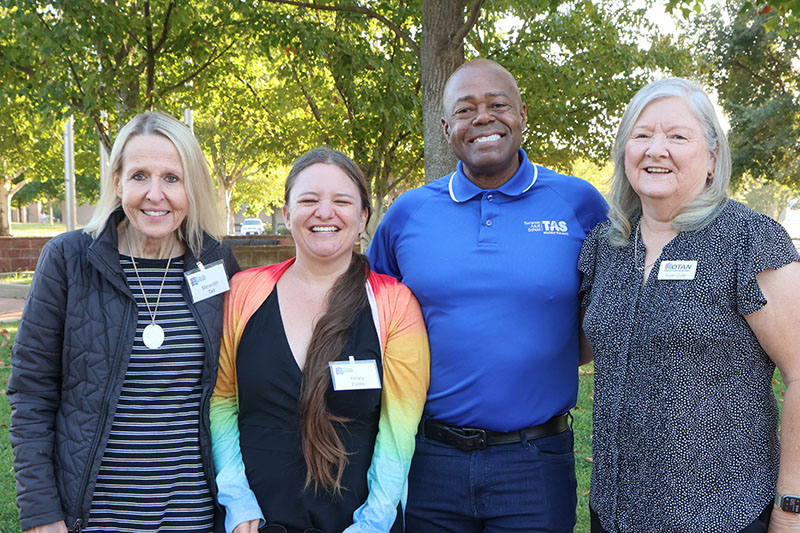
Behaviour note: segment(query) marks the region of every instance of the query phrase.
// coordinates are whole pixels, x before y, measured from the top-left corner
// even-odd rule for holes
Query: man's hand
[[[49,524],[40,526],[25,530],[25,533],[68,533],[68,530],[64,521],[63,520]]]
[[[252,520],[238,524],[234,529],[232,533],[257,533],[260,520],[256,519],[257,520]]]

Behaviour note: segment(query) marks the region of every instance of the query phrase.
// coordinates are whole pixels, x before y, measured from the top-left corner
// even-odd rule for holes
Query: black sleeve
[[[54,427],[56,415],[60,407],[62,352],[68,285],[65,260],[62,250],[51,240],[43,249],[39,259],[11,353],[11,372],[8,388],[8,399],[11,406],[11,424],[9,435],[13,451],[20,525],[23,530],[59,521],[65,518],[56,484],[54,462]]]

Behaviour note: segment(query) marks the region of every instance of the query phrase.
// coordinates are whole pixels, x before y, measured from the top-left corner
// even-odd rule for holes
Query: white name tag
[[[219,260],[206,266],[204,266],[201,262],[197,262],[198,268],[185,273],[194,304],[215,295],[223,293],[229,290],[228,280],[222,260]]]
[[[376,360],[356,360],[351,355],[348,361],[341,361],[329,362],[334,391],[360,390],[371,389],[380,389],[381,385]]]
[[[661,261],[658,276],[658,280],[691,280],[695,279],[697,264],[697,260],[677,260],[673,261]]]

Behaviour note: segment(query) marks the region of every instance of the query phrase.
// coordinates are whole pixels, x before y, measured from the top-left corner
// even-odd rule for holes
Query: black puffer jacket
[[[14,453],[18,504],[22,530],[64,519],[70,531],[79,531],[86,523],[96,480],[126,371],[134,338],[137,319],[136,304],[119,262],[116,227],[125,215],[119,209],[111,217],[102,233],[94,240],[80,230],[59,235],[47,243],[41,253],[12,352],[12,367],[7,396],[12,407],[10,437]],[[208,403],[215,384],[222,327],[223,295],[216,295],[194,304],[184,281],[183,292],[205,341],[206,357],[202,379],[200,446],[207,479],[212,492],[216,493],[209,430]],[[228,277],[240,270],[232,252],[207,236],[199,259],[204,265],[223,258]],[[188,248],[184,257],[185,269],[193,269],[198,261]]]

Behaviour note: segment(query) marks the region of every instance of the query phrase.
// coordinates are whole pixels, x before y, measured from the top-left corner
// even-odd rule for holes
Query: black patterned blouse
[[[593,463],[590,504],[607,531],[632,532],[734,532],[752,522],[773,498],[779,465],[778,412],[771,385],[775,365],[763,350],[743,316],[757,311],[767,303],[754,277],[766,269],[777,269],[800,258],[781,225],[735,201],[727,201],[716,218],[701,231],[681,233],[666,245],[643,286],[641,282],[645,245],[638,240],[638,257],[634,258],[633,231],[628,246],[612,248],[604,236],[608,222],[598,225],[585,240],[579,262],[582,278],[582,305],[587,308],[583,326],[594,352],[595,368]],[[662,261],[697,261],[693,279],[658,279]]]

